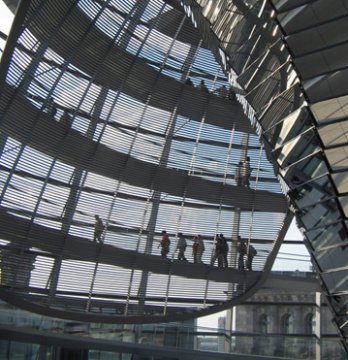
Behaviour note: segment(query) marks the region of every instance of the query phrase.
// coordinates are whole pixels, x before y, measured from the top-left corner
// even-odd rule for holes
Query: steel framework
[[[243,87],[226,76],[210,50],[211,40],[195,27],[179,2],[153,1],[33,0],[20,3],[1,63],[0,127],[1,131],[0,192],[1,297],[27,309],[53,316],[102,322],[154,322],[192,318],[225,309],[242,301],[256,290],[266,278],[292,217],[288,210],[288,201],[275,174],[275,164],[270,156],[268,144],[260,143],[257,123],[251,118]],[[211,265],[215,249],[215,234],[223,233],[229,242],[228,268]],[[257,249],[252,272],[238,269],[238,239]],[[199,233],[205,245],[202,263],[192,263],[192,238]],[[159,246],[163,229],[169,234],[171,245],[167,259],[161,258]],[[177,260],[178,233],[182,233],[188,244],[186,252],[187,262]],[[95,214],[101,218],[105,226],[95,238]],[[246,178],[239,167],[247,162],[250,174]]]

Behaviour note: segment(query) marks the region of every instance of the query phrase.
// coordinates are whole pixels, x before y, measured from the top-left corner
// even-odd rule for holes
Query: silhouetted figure
[[[193,83],[191,79],[188,77],[185,82],[186,85],[191,86],[193,87]]]
[[[197,235],[198,241],[198,248],[197,257],[198,263],[202,263],[202,257],[205,250],[205,246],[203,240],[200,235]]]
[[[241,160],[236,167],[235,176],[236,185],[238,186],[242,186],[242,173],[243,163]]]
[[[162,232],[162,237],[160,243],[158,247],[161,247],[161,257],[163,258],[167,258],[167,254],[169,253],[170,244],[170,240],[168,236],[168,235],[164,229]]]
[[[245,160],[239,162],[236,168],[235,177],[236,184],[237,186],[246,187],[250,187],[250,176],[251,172],[250,163],[250,158],[248,157],[247,156]]]
[[[244,270],[244,258],[247,253],[247,248],[245,242],[238,236],[237,248],[239,256],[238,257],[238,270]]]
[[[236,100],[236,96],[234,91],[232,87],[230,87],[228,91],[228,99],[231,100]]]
[[[219,237],[220,237],[221,243],[221,255],[222,267],[228,267],[228,259],[227,261],[229,247],[228,246],[227,240],[225,239],[223,234],[221,233]]]
[[[194,243],[192,247],[192,253],[194,261],[194,263],[202,263],[202,256],[205,250],[204,242],[203,241],[200,235],[196,235],[193,239]]]
[[[225,85],[222,85],[221,87],[216,90],[217,95],[221,97],[222,98],[227,99],[228,97],[228,91]]]
[[[185,257],[185,252],[187,245],[186,239],[185,238],[181,232],[178,234],[179,238],[177,246],[178,250],[178,260],[188,260]]]
[[[198,246],[199,246],[197,237],[195,236],[193,239],[194,242],[192,246],[192,251],[193,261],[194,263],[198,263],[197,256],[198,250]]]
[[[293,200],[300,200],[302,197],[303,196],[299,190],[299,189],[294,188],[296,189],[290,189],[287,193],[289,197]]]
[[[224,250],[223,238],[222,240],[219,234],[216,234],[215,239],[215,245],[214,254],[211,263],[212,266],[214,266],[216,260],[218,260],[218,267],[222,267],[223,265],[223,248]]]
[[[67,109],[64,109],[63,113],[60,118],[59,121],[65,128],[70,128],[71,124],[71,119],[70,117]]]
[[[198,86],[198,87],[201,91],[209,93],[207,92],[209,92],[204,80],[201,80],[199,85]]]
[[[297,175],[293,175],[290,180],[295,186],[302,185],[302,187],[306,190],[310,192],[311,190],[312,192],[312,186],[311,186],[308,184],[304,183],[304,181],[300,179]]]
[[[102,235],[105,228],[103,222],[99,216],[100,215],[95,215],[94,232],[94,240],[92,241],[96,242],[98,240],[99,243],[102,243]]]
[[[247,270],[252,271],[252,265],[253,259],[257,254],[257,250],[251,245],[250,244],[247,258],[247,262],[246,267],[247,265]]]
[[[241,186],[248,187],[250,187],[250,176],[251,172],[250,163],[250,158],[248,155],[244,161],[243,159],[241,178],[242,176],[242,182]]]
[[[50,97],[49,101],[48,99],[47,109],[47,113],[53,117],[56,115],[57,111],[57,109],[55,105],[53,97]]]

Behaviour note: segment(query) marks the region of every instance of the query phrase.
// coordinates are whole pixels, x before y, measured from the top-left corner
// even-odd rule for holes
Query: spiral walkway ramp
[[[210,43],[194,25],[178,1],[150,1],[85,0],[77,1],[33,0],[20,2],[1,61],[0,76],[1,95],[0,100],[0,222],[1,278],[0,297],[26,309],[52,316],[98,322],[140,323],[188,319],[225,309],[244,300],[258,289],[267,277],[292,217],[288,209],[288,200],[275,173],[276,166],[267,143],[261,144],[257,128],[244,102],[245,90],[239,84],[230,82],[210,49]],[[212,261],[216,247],[215,234],[224,233],[229,246],[228,267],[219,267]],[[257,250],[252,270],[239,269],[237,244],[240,240],[246,242],[248,254],[252,246]],[[200,234],[205,246],[201,263],[194,263],[192,253],[194,235]],[[161,257],[160,242],[163,229],[172,241],[166,258]],[[101,218],[105,226],[100,242],[94,242],[95,214]],[[186,261],[178,260],[177,246],[180,232],[186,238]],[[237,168],[248,159],[250,172],[247,181],[241,183]],[[7,0],[8,7],[15,9],[16,1]]]
[[[348,72],[347,41],[348,7],[346,1],[306,0],[243,1],[239,0],[213,2],[204,0],[182,1],[186,12],[200,30],[207,45],[230,76],[234,76],[245,92],[244,100],[252,110],[250,117],[255,122],[261,137],[271,148],[270,154],[277,166],[279,173],[287,185],[289,198],[299,226],[305,235],[306,244],[321,280],[323,290],[334,313],[334,319],[341,333],[344,345],[347,351],[348,322],[347,309],[348,304],[347,211],[347,83]]]

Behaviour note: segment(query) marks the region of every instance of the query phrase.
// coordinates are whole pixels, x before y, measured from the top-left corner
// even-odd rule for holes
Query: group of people
[[[228,267],[228,263],[227,256],[229,248],[228,245],[227,241],[222,233],[218,234],[216,234],[215,239],[215,245],[214,254],[212,258],[211,265],[214,266],[216,259],[218,263],[218,267]]]
[[[247,270],[251,271],[252,269],[253,258],[258,254],[256,250],[250,243],[248,247],[245,241],[244,241],[238,236],[237,246],[238,258],[238,270]],[[215,235],[215,246],[214,251],[210,265],[214,266],[217,259],[218,267],[228,268],[228,254],[229,248],[228,243],[223,234],[221,233]],[[196,234],[193,238],[192,252],[193,262],[196,263],[202,263],[202,256],[205,250],[205,246],[202,237]],[[177,249],[178,253],[177,259],[181,261],[187,261],[185,254],[188,245],[184,235],[180,232],[178,235]],[[170,240],[167,232],[163,229],[161,239],[158,248],[161,248],[161,257],[166,259],[170,249]]]
[[[197,87],[200,90],[204,92],[209,93],[209,91],[206,85],[204,80],[201,80]],[[191,79],[189,78],[187,78],[185,84],[194,87],[194,85]]]
[[[204,243],[200,235],[195,235],[193,239],[192,252],[194,263],[202,263],[202,256],[205,250]],[[186,249],[188,245],[184,235],[180,232],[178,235],[178,241],[177,245],[178,255],[178,260],[187,261],[185,254]],[[169,236],[164,229],[162,232],[162,237],[158,247],[162,248],[161,249],[161,257],[166,258],[169,252],[170,242]]]
[[[231,86],[228,90],[225,85],[223,85],[212,92],[222,98],[230,100],[235,100],[236,96],[234,91],[232,87]],[[204,80],[202,79],[198,85],[197,88],[202,91],[208,93],[209,93],[209,91],[206,85]],[[194,85],[191,79],[187,78],[185,84],[193,87]]]
[[[252,265],[253,259],[257,254],[257,250],[250,244],[248,249],[246,242],[241,239],[239,235],[238,238],[237,246],[238,256],[238,270],[243,270],[248,269],[246,270],[252,271]],[[245,262],[245,258],[246,256],[246,260]]]
[[[229,248],[228,243],[223,234],[221,232],[220,234],[216,234],[214,242],[215,246],[210,266],[214,266],[217,259],[218,267],[228,268],[228,254]],[[250,243],[248,247],[245,241],[244,241],[238,236],[237,246],[238,258],[238,270],[252,270],[252,265],[253,259],[257,254],[256,250]],[[192,251],[193,263],[202,263],[202,256],[205,250],[205,246],[201,235],[195,235],[193,238]],[[167,258],[170,248],[171,241],[166,231],[163,230],[160,242],[157,247],[161,249],[161,258]],[[94,232],[94,240],[92,241],[102,243],[102,235],[105,229],[104,223],[103,222],[99,215],[95,215]],[[184,235],[180,232],[178,235],[177,249],[178,253],[177,259],[181,261],[188,261],[184,254],[188,245]]]

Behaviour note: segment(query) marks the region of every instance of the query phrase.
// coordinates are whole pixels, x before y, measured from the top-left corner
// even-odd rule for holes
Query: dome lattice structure
[[[257,289],[269,271],[292,216],[288,211],[288,203],[275,172],[275,166],[260,140],[256,123],[252,119],[244,102],[245,92],[236,82],[229,81],[209,48],[209,39],[203,38],[178,2],[164,1],[72,1],[35,0],[20,3],[1,63],[0,129],[1,133],[0,231],[2,264],[0,297],[28,309],[54,316],[101,322],[149,322],[185,319],[220,311],[243,300]],[[228,268],[211,264],[216,246],[215,234],[224,233],[229,247]],[[238,241],[245,242],[249,254],[252,245],[257,251],[252,271],[238,269]],[[201,263],[192,263],[193,237],[199,234],[205,245]],[[167,258],[161,257],[160,241],[164,229],[171,241]],[[179,233],[186,237],[186,261],[177,260]],[[105,228],[94,242],[96,214],[103,220]],[[247,161],[250,174],[241,182],[240,166]]]

